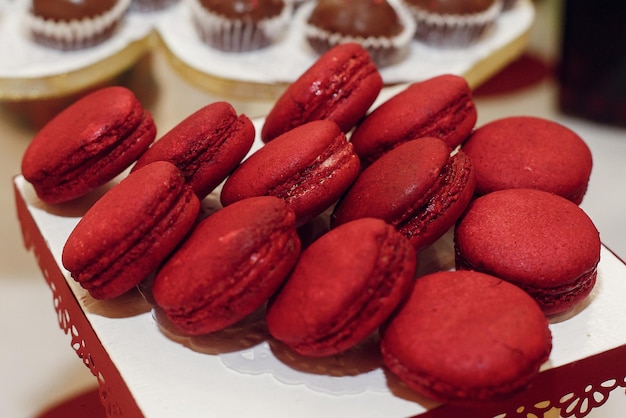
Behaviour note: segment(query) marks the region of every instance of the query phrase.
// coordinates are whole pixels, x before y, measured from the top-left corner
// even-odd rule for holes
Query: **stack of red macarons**
[[[110,87],[85,96],[48,123],[33,140],[23,158],[22,171],[45,205],[90,205],[67,240],[61,261],[74,278],[96,299],[116,298],[151,277],[151,300],[182,334],[197,335],[223,330],[262,308],[269,336],[303,356],[318,357],[341,354],[373,335],[378,335],[382,364],[415,391],[441,401],[471,404],[505,398],[527,386],[551,352],[550,317],[583,307],[594,286],[601,245],[596,228],[579,206],[591,172],[591,153],[580,137],[561,125],[538,118],[508,118],[477,128],[477,111],[465,79],[448,74],[415,83],[373,108],[383,84],[378,70],[365,49],[349,42],[331,49],[285,90],[268,115],[259,134],[262,146],[250,153],[256,133],[252,122],[226,102],[211,103],[188,117],[156,141],[156,125],[131,92],[121,87]],[[453,229],[457,270],[417,276],[418,255]],[[304,234],[322,219],[322,228],[312,237]],[[210,212],[201,210],[202,201],[214,206]],[[104,189],[116,175],[123,179]]]

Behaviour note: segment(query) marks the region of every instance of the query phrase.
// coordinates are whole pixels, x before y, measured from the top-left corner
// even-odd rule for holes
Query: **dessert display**
[[[579,206],[553,193],[530,189],[507,189],[475,197],[476,180],[472,160],[461,148],[476,121],[476,110],[465,82],[460,76],[444,75],[414,85],[381,102],[375,111],[365,106],[360,114],[369,114],[354,131],[345,133],[333,120],[321,118],[292,127],[266,142],[257,131],[256,143],[226,178],[222,185],[207,195],[194,193],[183,173],[204,159],[187,144],[198,141],[200,149],[206,148],[197,132],[209,132],[221,140],[251,132],[249,123],[224,102],[211,103],[179,124],[142,155],[161,148],[109,189],[90,207],[67,239],[62,256],[64,268],[96,299],[114,298],[138,285],[148,302],[153,304],[158,325],[171,340],[245,334],[270,344],[278,362],[296,355],[313,362],[335,356],[348,358],[376,350],[372,367],[388,370],[418,394],[450,404],[493,402],[512,397],[529,386],[552,350],[548,318],[582,310],[595,285],[601,247],[597,229]],[[407,138],[362,169],[352,141],[370,117],[395,128],[397,115],[420,127],[424,114],[435,115],[435,128],[414,131]],[[442,240],[448,240],[451,265],[445,268],[426,254]],[[341,83],[327,85],[327,97],[336,97],[346,87]],[[181,170],[172,163],[171,154],[185,155],[192,150]],[[313,237],[307,237],[307,224],[322,223]],[[429,360],[415,347],[418,340],[423,349],[438,353]],[[454,133],[450,141],[433,136],[436,132]],[[358,44],[343,44],[338,49],[352,48],[367,54]],[[507,342],[485,349],[494,338]],[[450,351],[450,339],[458,340],[457,351]],[[448,306],[449,315],[442,315],[438,306]],[[177,180],[158,180],[162,172]],[[430,91],[445,92],[434,101]],[[467,353],[469,360],[458,360],[459,352]],[[407,91],[417,99],[406,101]],[[513,303],[516,311],[504,310]],[[198,196],[205,207],[200,211]]]
[[[35,188],[39,197],[47,203],[59,203],[69,201],[83,196],[108,182],[121,173],[138,159],[154,140],[156,135],[156,126],[150,113],[144,109],[132,91],[122,87],[114,86],[98,90],[83,97],[67,107],[45,125],[31,141],[22,159],[22,174]]]
[[[318,0],[307,20],[304,30],[306,40],[317,53],[322,54],[331,48],[341,43],[350,42],[357,42],[367,50],[379,67],[384,67],[403,60],[410,53],[410,44],[413,38],[415,30],[415,25],[414,21],[404,8],[394,7],[385,0],[355,0],[351,1],[331,0]]]
[[[581,203],[586,192],[592,168],[592,155],[586,143],[573,131],[553,121],[535,117],[512,117],[492,121],[476,129],[462,146],[463,151],[472,159],[476,172],[476,194],[481,195],[508,188],[532,188],[551,192],[568,199],[577,204]]]
[[[215,44],[206,44],[201,34],[210,32],[216,23],[200,22],[200,16],[217,7],[194,2],[197,11],[193,11],[189,1],[163,0],[118,0],[114,10],[123,6],[128,10],[114,23],[110,20],[95,19],[100,33],[91,25],[80,35],[67,35],[70,39],[80,36],[84,41],[59,40],[55,47],[37,42],[31,30],[23,30],[29,21],[35,20],[31,11],[31,0],[18,0],[7,3],[0,31],[0,86],[0,100],[26,100],[62,97],[96,86],[119,75],[137,63],[148,51],[155,50],[164,53],[169,62],[184,78],[201,87],[229,98],[240,96],[247,99],[274,99],[321,55],[307,41],[306,21],[317,1],[267,0],[269,4],[280,3],[287,21],[278,23],[276,18],[249,24],[256,27],[264,23],[263,30],[254,32],[249,40],[238,37],[230,45],[223,35],[211,36]],[[534,16],[534,10],[530,0],[524,0],[511,10],[500,14],[492,31],[473,46],[453,51],[431,46],[413,38],[405,45],[405,34],[393,36],[391,43],[377,41],[364,44],[379,66],[385,85],[423,80],[444,72],[467,76],[471,85],[479,83],[504,66],[500,61],[487,60],[488,56],[506,47],[512,54],[521,53]],[[37,5],[67,4],[58,9],[66,13],[75,8],[82,11],[84,7],[103,9],[113,2],[83,2],[37,1]],[[220,8],[249,7],[254,1],[215,2]],[[401,18],[407,14],[399,0],[387,0],[388,4]],[[218,26],[237,21],[231,12],[225,11],[229,18],[220,15]],[[260,9],[271,14],[274,8],[260,4],[250,21],[256,22]],[[49,29],[37,29],[37,38],[49,39]],[[407,18],[402,27],[410,32],[413,21]],[[382,15],[376,11],[374,20],[381,21]],[[359,6],[352,12],[361,13],[364,8]],[[236,33],[244,28],[238,23]]]
[[[189,184],[200,199],[205,197],[218,186],[241,161],[251,149],[255,135],[255,129],[249,118],[245,115],[238,115],[235,109],[227,102],[215,102],[205,106],[198,110],[174,127],[155,142],[138,160],[131,170],[135,170],[156,161],[168,161],[177,166]]]
[[[422,137],[437,137],[452,149],[465,141],[474,128],[477,118],[477,112],[474,105],[470,88],[464,78],[451,74],[443,74],[424,81],[413,83],[397,94],[388,99],[370,113],[360,122],[350,139],[364,164],[369,164],[385,153],[404,142]]]
[[[407,7],[415,20],[417,28],[415,34],[416,38],[430,45],[445,48],[461,48],[466,47],[476,42],[492,28],[502,9],[501,0],[474,0],[470,1],[462,0],[402,0],[403,4]]]
[[[231,1],[209,0],[189,0],[189,6],[193,23],[202,41],[210,46],[220,50],[234,52],[251,51],[267,47],[285,30],[292,13],[290,5],[283,0],[235,0]]]
[[[470,159],[460,150],[451,156],[449,147],[439,138],[425,137],[406,142],[390,151],[365,169],[335,207],[331,216],[331,226],[336,227],[352,220],[368,217],[379,218],[394,226],[410,241],[418,253],[433,243],[447,232],[462,214],[473,196],[475,185],[474,170]]]
[[[88,48],[101,43],[111,37],[113,33],[121,22],[132,0],[108,0],[104,1],[86,0],[77,1],[57,0],[32,0],[32,5],[26,16],[26,24],[32,34],[34,40],[42,45],[63,50],[72,50]]]
[[[489,193],[474,200],[457,223],[455,230],[455,256],[457,269],[475,270],[491,274],[515,284],[529,293],[539,304],[546,315],[561,314],[572,309],[590,294],[596,281],[601,245],[599,234],[592,221],[580,207],[568,200],[552,193],[531,189],[508,189]]]
[[[268,195],[280,197],[294,210],[298,226],[302,226],[330,208],[351,185],[359,173],[360,166],[359,159],[345,135],[334,122],[327,120],[317,120],[299,126],[277,137],[248,157],[226,180],[220,192],[220,201],[222,205],[227,206],[250,197]]]
[[[199,40],[193,28],[188,26],[189,15],[179,8],[156,25],[157,31],[164,45],[175,59],[174,63],[187,74],[193,74],[202,82],[211,83],[213,87],[226,94],[238,89],[223,80],[234,80],[245,83],[246,90],[237,93],[244,95],[248,92],[261,90],[264,97],[273,100],[320,56],[307,41],[307,19],[318,2],[308,0],[294,9],[294,13],[286,32],[270,47],[246,53],[232,54],[208,47]],[[473,45],[459,49],[445,49],[432,46],[413,38],[409,44],[409,51],[404,57],[379,68],[385,84],[392,84],[423,80],[442,73],[465,75],[476,70],[475,78],[469,80],[471,85],[484,80],[482,70],[474,67],[485,58],[488,50],[500,50],[503,40],[509,52],[516,49],[515,45],[533,20],[532,5],[526,3],[505,13],[500,14],[492,30]],[[401,0],[386,0],[395,10],[402,9]],[[491,67],[496,62],[489,62],[483,69]]]
[[[411,286],[416,267],[416,254],[409,242],[392,226],[380,219],[372,218],[363,218],[345,224],[325,234],[304,250],[286,284],[271,301],[267,309],[266,318],[269,333],[298,353],[306,356],[321,357],[342,353],[364,340],[377,330],[404,299]]]
[[[150,35],[153,29],[153,24],[147,16],[127,12],[107,38],[94,45],[78,49],[68,50],[50,47],[36,42],[27,26],[26,21],[30,19],[30,0],[14,0],[4,6],[5,10],[0,26],[0,100],[11,102],[28,102],[32,101],[66,99],[106,85],[119,84],[110,82],[137,63],[151,47]],[[107,2],[90,1],[86,3],[106,4]],[[68,3],[84,3],[86,2],[64,2]],[[49,4],[44,0],[41,4]],[[49,3],[64,3],[59,1]]]
[[[157,161],[127,176],[95,202],[84,215],[67,240],[62,253],[62,262],[74,279],[96,299],[111,299],[128,292],[151,274],[182,240],[194,224],[200,210],[200,202],[175,166],[169,162]]]
[[[593,223],[576,203],[540,189],[507,189],[476,196],[476,171],[471,157],[462,149],[475,128],[477,114],[467,79],[447,72],[397,89],[383,89],[379,70],[364,72],[373,78],[354,91],[340,81],[318,89],[332,61],[359,69],[364,61],[371,70],[371,57],[361,45],[350,43],[332,48],[301,73],[267,117],[250,121],[226,102],[209,103],[154,142],[154,138],[131,160],[139,162],[84,198],[82,193],[46,203],[25,172],[15,178],[18,211],[28,245],[34,245],[48,281],[61,280],[59,304],[79,303],[85,328],[93,332],[104,354],[83,353],[102,385],[112,385],[105,402],[126,390],[126,399],[110,408],[121,412],[134,397],[137,415],[160,417],[178,407],[184,416],[205,416],[211,411],[268,416],[364,415],[371,410],[387,416],[472,416],[471,411],[486,411],[493,416],[537,412],[545,403],[541,390],[553,386],[560,369],[621,345],[626,337],[612,325],[623,315],[605,315],[606,323],[592,330],[587,324],[610,307],[624,308],[615,258],[602,246]],[[236,150],[207,186],[194,189],[186,173],[201,165],[204,150],[230,152],[229,139],[237,138]],[[349,90],[346,102],[359,105],[332,119],[324,111],[342,109],[331,100],[315,102],[316,94],[332,99]],[[28,150],[22,164],[35,172],[48,163],[42,158],[31,158]],[[289,118],[298,106],[316,108],[314,118]],[[538,270],[519,281],[519,256]],[[392,130],[400,139],[388,145],[380,125]],[[358,154],[359,141],[373,144],[374,151]],[[493,260],[506,266],[478,271]],[[49,187],[48,196],[64,190],[61,184]],[[558,387],[565,395],[585,388]],[[90,164],[108,158],[99,153],[90,158]],[[101,115],[109,115],[113,106],[100,106]],[[103,357],[111,369],[98,371]],[[75,347],[89,346],[91,340],[73,343]],[[300,81],[314,73],[313,82]],[[255,138],[250,147],[251,122]]]
[[[295,225],[295,214],[282,199],[270,196],[263,196],[242,200],[212,214],[200,222],[180,248],[157,272],[152,287],[152,295],[157,305],[162,309],[169,320],[184,332],[192,335],[205,334],[221,330],[243,319],[259,308],[274,294],[291,270],[300,254],[300,242]]]
[[[518,287],[489,275],[473,271],[450,271],[429,274],[417,280],[409,298],[382,333],[381,351],[386,365],[414,390],[427,396],[443,401],[479,406],[482,401],[507,397],[527,386],[537,374],[541,365],[548,359],[552,348],[552,338],[547,319],[532,298]]]
[[[283,92],[274,104],[266,118],[260,135],[264,142],[268,142],[279,135],[304,123],[321,119],[326,119],[335,122],[343,132],[349,132],[366,113],[378,96],[383,86],[382,78],[370,55],[360,44],[350,42],[338,45],[330,49],[321,56]]]

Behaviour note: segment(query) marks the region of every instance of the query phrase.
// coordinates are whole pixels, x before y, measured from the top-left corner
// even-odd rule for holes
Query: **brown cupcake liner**
[[[428,45],[435,46],[441,48],[457,48],[470,46],[479,40],[493,25],[500,14],[502,9],[502,0],[496,0],[492,6],[483,12],[465,15],[441,14],[435,13],[404,3],[415,19],[417,26],[415,34],[416,39],[423,42]]]
[[[199,0],[186,0],[191,12],[193,23],[199,36],[206,44],[222,51],[235,52],[240,52],[257,50],[271,45],[276,38],[281,35],[286,28],[292,15],[293,7],[291,3],[286,2],[282,12],[276,16],[256,22],[242,19],[230,19],[209,11],[200,4]]]
[[[36,42],[45,46],[62,50],[74,50],[87,48],[101,43],[110,38],[130,6],[131,0],[119,0],[115,6],[110,10],[100,15],[91,18],[87,18],[79,20],[59,21],[41,18],[30,13],[25,13],[25,23],[31,34]]]
[[[383,67],[395,64],[406,58],[410,51],[410,45],[416,29],[416,25],[414,20],[407,10],[399,6],[389,3],[394,8],[400,19],[403,29],[401,33],[393,37],[365,37],[346,35],[328,31],[308,23],[308,19],[305,19],[304,32],[305,37],[313,50],[320,54],[341,43],[354,42],[360,44],[367,50],[378,67]]]

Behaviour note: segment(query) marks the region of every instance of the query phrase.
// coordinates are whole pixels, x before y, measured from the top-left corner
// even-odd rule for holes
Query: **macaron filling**
[[[589,295],[595,284],[597,276],[597,268],[595,267],[590,271],[586,272],[576,278],[571,282],[562,286],[546,288],[526,286],[522,284],[518,283],[519,286],[530,294],[539,304],[544,312],[548,315],[559,313],[572,307],[577,303]]]
[[[322,153],[316,156],[314,160],[304,169],[293,172],[289,178],[279,178],[280,183],[270,187],[267,194],[279,197],[291,204],[295,200],[302,198],[305,194],[313,193],[318,189],[324,187],[324,183],[336,176],[337,173],[349,164],[349,161],[354,159],[354,155],[352,144],[348,142],[343,134],[339,134],[329,144]]]
[[[590,269],[584,272],[567,283],[557,286],[542,287],[535,284],[530,284],[523,280],[518,280],[508,277],[499,277],[502,279],[510,282],[516,285],[525,291],[536,300],[546,315],[550,315],[562,312],[572,307],[583,299],[589,295],[595,284],[597,276],[597,264]],[[486,271],[481,265],[469,262],[458,250],[455,255],[456,264],[458,269],[479,271],[494,274]]]
[[[451,382],[444,381],[438,376],[430,375],[425,369],[418,372],[411,370],[392,354],[388,350],[384,350],[385,364],[396,374],[410,387],[422,394],[426,394],[436,400],[445,401],[455,401],[458,403],[471,404],[502,399],[507,399],[513,394],[521,390],[528,385],[535,376],[537,372],[536,367],[530,367],[524,372],[519,374],[515,379],[508,382],[500,382],[496,385],[483,386],[477,387],[463,387]],[[547,360],[547,354],[546,358],[541,361],[541,363]],[[497,344],[496,340],[493,344]]]
[[[431,240],[423,241],[424,235],[428,233],[430,225],[445,214],[447,210],[460,200],[469,182],[471,175],[471,161],[463,152],[456,152],[444,166],[433,184],[414,205],[409,207],[403,214],[390,222],[414,244],[420,248],[431,243]]]
[[[224,144],[244,129],[247,117],[241,115],[237,118],[234,114],[217,121],[220,122],[209,131],[195,137],[192,146],[185,148],[183,153],[179,155],[176,164],[188,182],[192,182],[203,166],[212,161],[223,151]]]
[[[450,147],[454,147],[460,143],[464,138],[465,133],[459,133],[459,127],[466,122],[468,113],[473,111],[475,107],[471,95],[467,92],[461,91],[459,96],[450,99],[446,106],[433,112],[427,113],[426,119],[414,124],[401,138],[395,137],[377,144],[377,149],[367,158],[372,161],[404,142],[417,138],[430,137],[440,138]]]

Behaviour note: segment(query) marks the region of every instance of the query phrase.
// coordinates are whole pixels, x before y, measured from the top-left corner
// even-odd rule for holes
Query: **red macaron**
[[[601,245],[599,234],[591,219],[579,206],[560,196],[548,192],[531,189],[508,189],[490,193],[475,199],[458,222],[454,231],[456,268],[481,271],[511,282],[525,290],[536,299],[547,316],[566,312],[583,300],[591,293],[596,281]]]
[[[222,205],[229,205],[242,199],[254,196],[271,195],[284,199],[295,212],[299,226],[314,218],[335,203],[356,178],[360,169],[359,159],[345,135],[335,123],[329,120],[319,120],[309,122],[279,136],[251,155],[230,175],[222,187],[220,197]]]
[[[280,291],[270,302],[266,314],[266,322],[271,335],[299,354],[314,357],[319,357],[337,354],[347,350],[370,336],[387,319],[409,292],[416,267],[416,256],[409,242],[391,226],[379,219],[367,218],[353,221],[328,232],[304,250],[293,271]]]
[[[198,224],[188,238],[159,270],[153,280],[152,295],[154,300],[172,324],[185,334],[198,335],[222,330],[244,318],[262,306],[277,289],[288,275],[300,254],[300,243],[295,226],[295,215],[282,199],[270,196],[245,199],[213,213]]]
[[[123,87],[114,86],[101,89],[84,96],[66,108],[53,118],[36,134],[23,155],[21,170],[24,178],[32,184],[38,196],[45,202],[54,204],[69,201],[83,196],[114,178],[132,164],[150,145],[156,137],[156,126],[149,112],[143,109],[141,103],[131,91]]]
[[[409,239],[418,252],[434,242],[453,226],[467,206],[474,194],[475,180],[471,160],[461,151],[451,154],[449,147],[441,139],[429,137],[406,142],[391,150],[364,170],[334,208],[331,218],[331,226],[335,227],[351,220],[366,217],[380,218],[393,225]]]
[[[592,168],[592,155],[588,146],[577,134],[561,124],[541,118],[526,116],[518,116],[498,119],[488,123],[475,130],[461,148],[471,158],[476,170],[476,195],[483,195],[494,191],[512,188],[532,188],[551,192],[564,197],[577,204],[581,203],[586,191]]]
[[[375,64],[367,51],[356,43],[343,43],[332,48],[318,58],[315,63],[293,82],[287,88],[274,104],[266,118],[261,131],[261,140],[268,142],[283,133],[307,122],[315,120],[326,119],[334,121],[346,133],[364,116],[379,94],[383,86],[382,78]]]
[[[224,102],[215,102],[201,108],[182,121],[154,143],[139,159],[133,168],[135,170],[152,162],[161,160],[171,162],[179,168],[188,183],[200,198],[204,197],[216,188],[241,161],[252,147],[255,135],[255,127],[246,115],[238,115],[231,104]]]
[[[109,299],[119,296],[134,287],[156,269],[183,239],[195,223],[200,209],[200,202],[175,166],[167,162],[155,162],[130,174],[107,192],[91,206],[72,231],[63,248],[62,257],[63,266],[70,272],[72,277],[96,299]]]
[[[477,120],[477,112],[472,97],[472,93],[465,79],[457,75],[445,74],[414,83],[390,98],[372,111],[357,127],[350,138],[356,152],[367,165],[385,153],[404,142],[422,137],[437,137],[446,143],[450,148],[454,148],[462,143],[471,133]]]
[[[549,356],[552,346],[551,333],[545,316],[535,301],[526,293],[514,285],[492,276],[472,271],[448,271],[430,274],[417,279],[410,296],[382,331],[381,350],[385,366],[416,392],[437,401],[478,406],[487,402],[505,399],[527,387]]]

